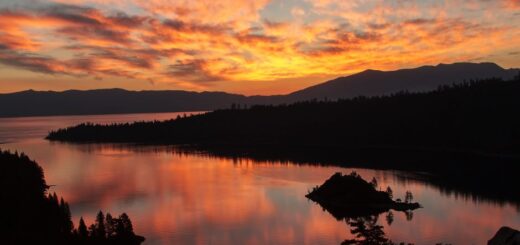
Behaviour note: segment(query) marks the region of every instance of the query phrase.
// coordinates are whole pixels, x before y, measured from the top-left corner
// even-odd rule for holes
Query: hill
[[[249,105],[272,105],[316,99],[320,100],[327,99],[352,98],[358,96],[376,96],[385,95],[405,90],[410,92],[431,91],[442,85],[457,83],[472,79],[495,78],[510,79],[519,73],[520,69],[504,69],[493,63],[457,63],[449,65],[427,66],[412,69],[406,69],[394,71],[381,71],[369,70],[349,76],[339,78],[286,95],[264,96],[246,96],[221,92],[158,91],[129,91],[121,89],[106,89],[82,91],[72,90],[61,92],[31,90],[7,94],[0,94],[0,117],[63,115],[142,113],[192,111],[209,111],[218,109],[229,108],[232,104]]]
[[[510,79],[519,73],[520,69],[505,69],[493,63],[456,63],[452,64],[440,64],[436,66],[424,66],[412,69],[404,69],[393,71],[387,71],[367,70],[350,76],[342,77],[295,92],[288,95],[291,101],[298,101],[313,98],[321,99],[326,98],[331,99],[346,98],[350,98],[358,96],[376,96],[385,95],[405,90],[411,92],[431,91],[442,85],[446,85],[454,83],[459,83],[465,80],[469,80],[489,78],[495,78]]]
[[[165,112],[188,111],[197,111],[212,110],[218,108],[225,108],[236,102],[242,102],[246,96],[225,93],[221,92],[204,92],[200,93],[196,92],[180,91],[129,91],[121,89],[101,89],[99,90],[90,90],[86,91],[72,90],[62,92],[44,91],[36,91],[30,90],[14,93],[0,95],[0,117],[38,116],[57,115],[78,115],[101,114],[142,113]]]

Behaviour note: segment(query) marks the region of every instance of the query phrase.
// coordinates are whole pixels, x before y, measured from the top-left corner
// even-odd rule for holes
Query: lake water
[[[162,120],[176,117],[180,113],[163,113],[159,114],[145,114],[16,118],[0,118],[0,148],[24,152],[43,167],[48,184],[55,185],[51,189],[70,203],[75,225],[82,215],[90,224],[99,210],[113,214],[128,213],[133,222],[136,233],[146,237],[146,244],[337,244],[353,236],[347,223],[339,221],[319,206],[304,197],[308,190],[321,183],[335,172],[350,173],[353,169],[271,162],[256,161],[252,159],[233,159],[202,154],[180,153],[172,147],[130,147],[102,144],[79,145],[48,142],[42,138],[50,130],[85,122],[109,123],[142,120]],[[389,238],[395,242],[408,242],[418,244],[434,244],[440,242],[456,244],[485,244],[502,225],[520,228],[520,212],[516,205],[491,203],[446,194],[424,182],[408,180],[403,172],[354,169],[367,179],[377,178],[381,187],[391,186],[394,191],[394,197],[403,197],[407,189],[413,193],[415,201],[420,202],[424,208],[413,211],[413,217],[410,221],[404,213],[394,212],[394,220],[389,226],[383,213],[378,221]]]

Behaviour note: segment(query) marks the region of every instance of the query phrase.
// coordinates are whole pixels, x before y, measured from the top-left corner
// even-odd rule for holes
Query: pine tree
[[[116,231],[114,225],[114,220],[111,214],[109,213],[106,214],[105,224],[106,230],[106,234],[107,238],[114,236]]]
[[[99,212],[97,215],[95,225],[95,237],[99,239],[105,239],[106,237],[105,222],[105,218],[101,210]]]
[[[370,183],[374,188],[375,189],[377,189],[378,185],[378,184],[377,180],[374,176]]]
[[[78,235],[79,235],[81,239],[86,239],[88,236],[88,231],[85,223],[82,217],[81,217],[79,221],[78,231]]]
[[[411,203],[413,200],[413,196],[411,192],[409,191],[407,191],[405,195],[405,203]]]
[[[60,199],[60,204],[59,209],[60,207],[60,213],[62,232],[65,234],[72,234],[70,233],[74,230],[74,226],[73,223],[71,219],[71,214],[70,209],[68,203],[65,202],[63,198]]]
[[[393,191],[390,187],[389,185],[386,190],[386,192],[391,200],[392,198],[393,200]]]
[[[124,213],[120,215],[119,218],[120,219],[123,226],[124,234],[127,235],[134,235],[132,222],[131,221],[129,217],[126,213]]]

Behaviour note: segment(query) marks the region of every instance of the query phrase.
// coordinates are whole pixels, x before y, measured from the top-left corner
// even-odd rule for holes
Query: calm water
[[[145,244],[337,244],[348,238],[353,238],[345,221],[338,221],[317,205],[307,200],[304,196],[310,188],[321,183],[336,171],[349,172],[353,169],[263,162],[246,159],[237,160],[211,157],[200,154],[181,154],[169,147],[131,147],[103,145],[76,145],[48,142],[42,139],[49,130],[84,122],[108,123],[141,120],[160,120],[177,117],[177,113],[48,117],[0,119],[0,136],[1,148],[25,152],[44,168],[47,182],[56,186],[51,189],[70,202],[75,224],[82,215],[89,224],[100,209],[115,214],[127,212],[133,221],[136,232],[147,237]],[[515,206],[480,202],[441,193],[437,188],[415,181],[404,181],[404,173],[363,169],[354,169],[365,178],[376,177],[384,188],[389,185],[394,189],[394,197],[403,197],[406,190],[410,190],[424,208],[414,211],[412,220],[407,220],[404,213],[394,212],[394,222],[388,226],[383,213],[379,220],[389,238],[397,242],[403,241],[418,244],[433,244],[439,242],[447,242],[455,244],[485,244],[503,224],[520,229],[520,212]]]

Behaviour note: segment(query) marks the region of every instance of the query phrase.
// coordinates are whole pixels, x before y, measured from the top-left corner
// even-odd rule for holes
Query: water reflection
[[[413,242],[417,244],[440,242],[467,243],[468,239],[476,245],[488,240],[501,225],[519,227],[520,217],[514,206],[506,204],[499,206],[484,202],[476,203],[468,200],[445,196],[439,190],[401,172],[360,169],[348,169],[330,166],[297,165],[286,162],[258,161],[248,158],[215,157],[201,152],[195,154],[168,147],[105,145],[74,145],[50,144],[44,141],[34,140],[7,145],[12,149],[23,149],[43,165],[49,183],[56,184],[56,190],[70,201],[75,221],[81,216],[87,216],[101,209],[116,213],[127,212],[134,221],[136,230],[148,238],[146,244],[168,244],[173,242],[193,244],[227,244],[232,243],[257,244],[339,244],[349,236],[345,230],[345,223],[336,221],[331,215],[303,197],[312,186],[320,184],[334,172],[355,170],[365,179],[378,178],[380,186],[392,186],[395,197],[403,197],[409,189],[425,208],[416,211],[411,222],[407,221],[410,217],[401,212],[393,213],[391,225],[381,224],[391,240]],[[467,223],[463,227],[461,221]]]
[[[37,139],[43,138],[52,130],[76,125],[82,123],[87,122],[104,124],[119,123],[123,123],[137,121],[162,120],[166,120],[174,118],[178,116],[186,115],[199,114],[204,112],[180,112],[178,113],[151,113],[121,114],[98,115],[80,116],[59,116],[37,117],[0,118],[0,143],[14,142],[18,141],[39,138]]]
[[[515,195],[519,190],[509,188],[514,174],[517,167],[511,166],[510,171],[506,174],[496,174],[492,170],[482,173],[465,174],[454,171],[449,178],[436,176],[425,172],[386,170],[391,174],[395,181],[403,185],[410,183],[418,183],[435,188],[443,195],[468,202],[480,203],[482,202],[499,206],[510,205],[514,205],[520,211],[520,195]],[[181,157],[189,157],[194,155],[208,158],[210,159],[232,161],[237,164],[243,162],[275,164],[295,164],[305,166],[339,166],[349,168],[369,168],[385,170],[386,168],[375,167],[370,163],[341,161],[339,162],[332,160],[329,162],[311,157],[308,158],[301,156],[295,159],[288,156],[279,158],[258,153],[251,154],[251,152],[237,150],[224,152],[219,150],[195,148],[188,146],[148,145],[124,144],[76,144],[57,142],[50,142],[50,144],[57,144],[64,147],[70,147],[76,150],[92,153],[109,150],[127,151],[134,153],[166,153]],[[488,162],[487,164],[498,168],[496,163],[492,162]],[[343,158],[348,159],[348,155]]]
[[[393,245],[393,242],[388,239],[385,234],[383,230],[383,226],[377,224],[378,222],[379,215],[372,215],[368,216],[351,218],[346,218],[345,221],[351,228],[350,232],[357,238],[353,239],[347,239],[340,244],[344,245]]]
[[[32,136],[0,146],[5,149],[24,151],[43,166],[48,184],[55,184],[54,190],[69,200],[76,224],[80,216],[89,217],[101,209],[113,213],[128,213],[134,223],[134,230],[147,238],[145,244],[337,244],[356,237],[346,229],[345,221],[338,221],[327,212],[305,198],[307,191],[327,179],[332,173],[356,171],[365,179],[378,178],[380,186],[391,186],[395,197],[404,197],[407,190],[413,191],[414,197],[425,207],[414,212],[412,220],[408,221],[406,213],[398,212],[384,214],[378,218],[378,225],[382,226],[387,238],[396,241],[403,241],[419,244],[434,244],[438,242],[449,242],[455,244],[483,244],[502,226],[520,227],[520,216],[515,206],[505,202],[501,205],[443,194],[437,185],[424,182],[423,177],[396,171],[383,171],[322,165],[298,164],[306,161],[298,161],[255,158],[195,151],[185,151],[170,147],[107,145],[71,145],[51,143]],[[85,220],[90,224],[94,220]]]

